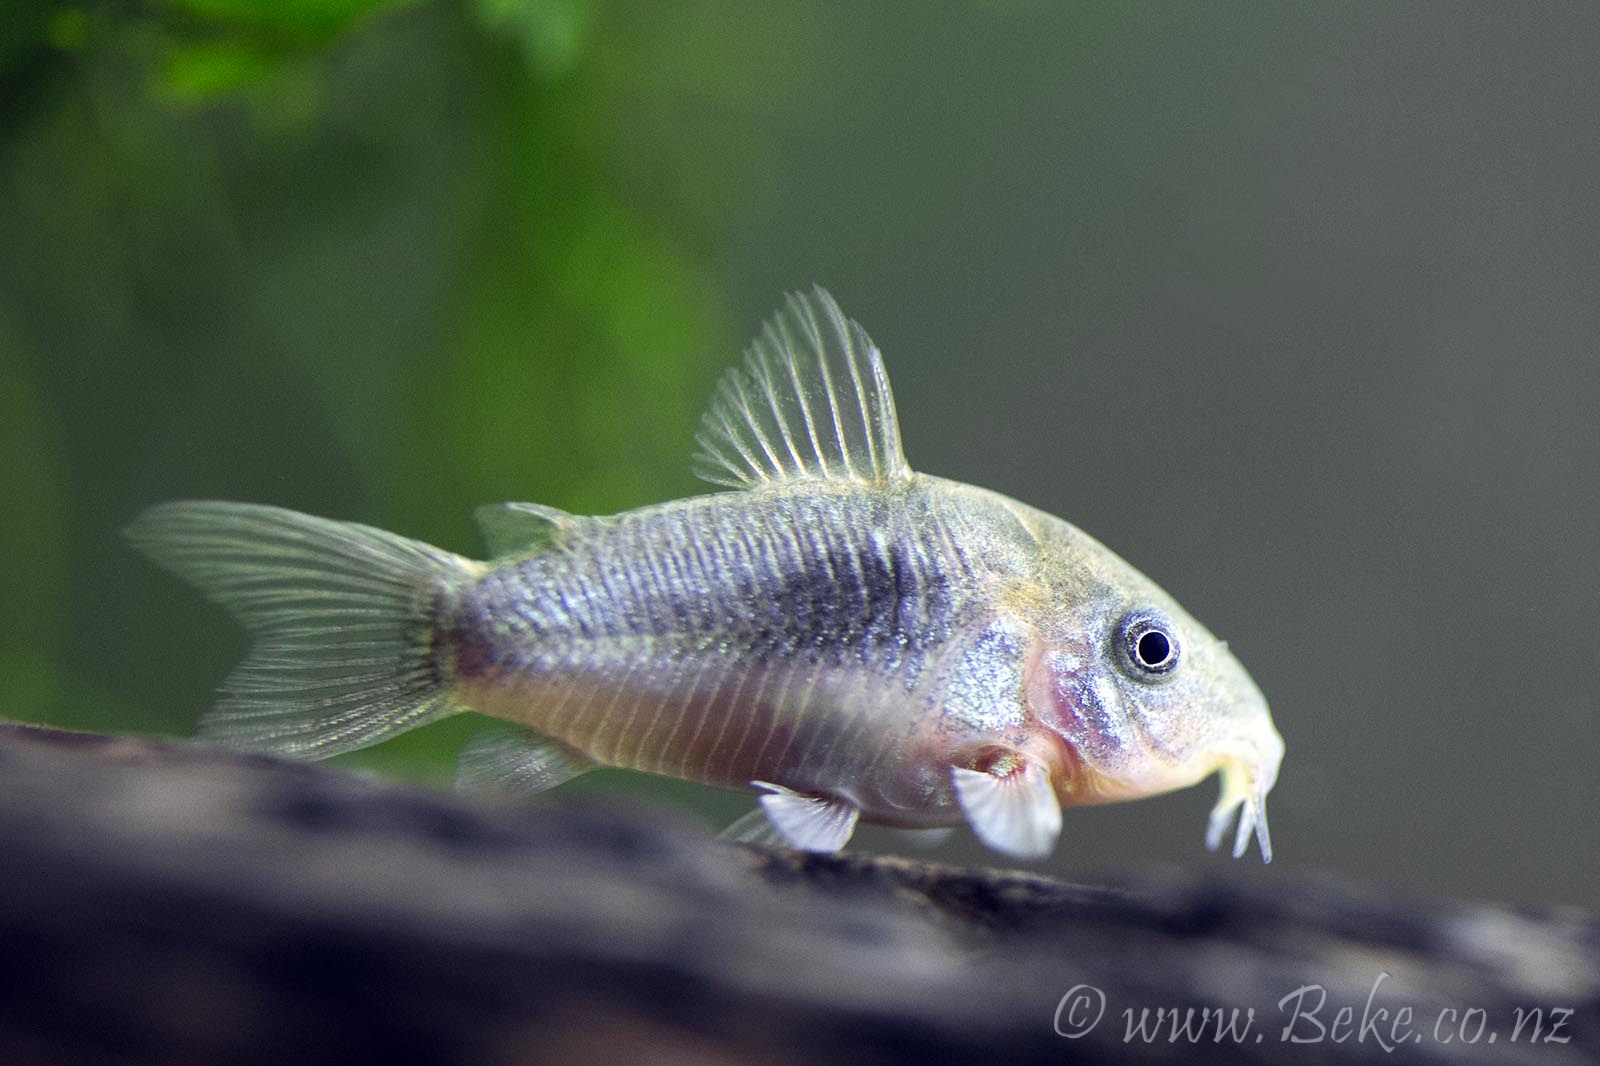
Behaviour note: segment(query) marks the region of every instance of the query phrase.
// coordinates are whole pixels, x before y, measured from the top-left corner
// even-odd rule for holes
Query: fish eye
[[[1164,617],[1152,611],[1141,611],[1128,615],[1120,625],[1118,643],[1122,657],[1135,675],[1150,679],[1162,677],[1171,673],[1179,663],[1181,652],[1174,625]]]

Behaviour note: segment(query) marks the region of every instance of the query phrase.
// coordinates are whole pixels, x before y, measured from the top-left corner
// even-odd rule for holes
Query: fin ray
[[[751,785],[766,792],[760,799],[761,808],[773,826],[791,847],[807,851],[830,853],[841,849],[852,835],[860,813],[853,804],[839,798],[805,794],[766,782],[752,781]]]
[[[1053,849],[1061,829],[1061,809],[1045,769],[1035,763],[1026,761],[1008,773],[998,774],[952,766],[952,782],[962,809],[976,835],[991,848],[1017,858],[1036,859],[1046,857]]]
[[[464,748],[459,758],[455,786],[459,791],[535,794],[544,792],[595,768],[595,763],[582,753],[525,728],[491,730],[476,737]]]
[[[758,805],[731,823],[718,835],[719,839],[729,840],[738,843],[774,848],[785,848],[790,846],[789,842],[772,822],[763,806]]]
[[[742,365],[723,374],[696,436],[699,448],[693,459],[693,471],[704,480],[738,489],[795,479],[840,479],[882,484],[911,475],[902,451],[891,390],[879,351],[859,324],[847,318],[827,292],[817,286],[810,294],[790,293],[784,308],[768,321],[747,351]]]
[[[250,653],[221,686],[222,698],[201,722],[200,739],[239,748],[321,758],[373,744],[461,709],[453,700],[447,668],[433,655],[433,613],[452,585],[477,573],[477,563],[376,528],[310,516],[266,505],[193,500],[158,505],[144,512],[124,532],[133,545],[231,611],[257,639]]]

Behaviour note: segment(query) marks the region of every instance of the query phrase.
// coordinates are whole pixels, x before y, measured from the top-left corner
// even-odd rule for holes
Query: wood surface
[[[749,1064],[1028,1063],[1521,1063],[1557,1066],[1600,1061],[1600,923],[1587,913],[1395,899],[1348,884],[1243,867],[1225,879],[1179,874],[1081,886],[1027,874],[859,854],[823,857],[729,845],[663,814],[556,795],[521,803],[436,793],[325,767],[181,745],[0,724],[0,1064],[595,1063]],[[1216,1040],[1216,1015],[1183,1014],[1209,1008],[1247,1028]]]

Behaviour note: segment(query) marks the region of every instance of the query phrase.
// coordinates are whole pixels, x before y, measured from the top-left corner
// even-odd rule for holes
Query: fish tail
[[[275,507],[231,502],[190,501],[160,504],[143,513],[123,532],[136,547],[231,611],[256,638],[250,653],[221,686],[222,698],[201,723],[200,739],[238,748],[320,758],[367,746],[463,709],[456,701],[453,667],[439,624],[450,615],[458,588],[482,571],[479,563],[372,527],[310,516]]]

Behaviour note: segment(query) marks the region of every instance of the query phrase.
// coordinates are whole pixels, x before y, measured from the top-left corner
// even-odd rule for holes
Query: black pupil
[[[1148,667],[1158,667],[1165,664],[1171,653],[1171,642],[1167,635],[1159,630],[1150,630],[1141,635],[1138,639],[1136,646],[1137,655],[1142,664]]]

